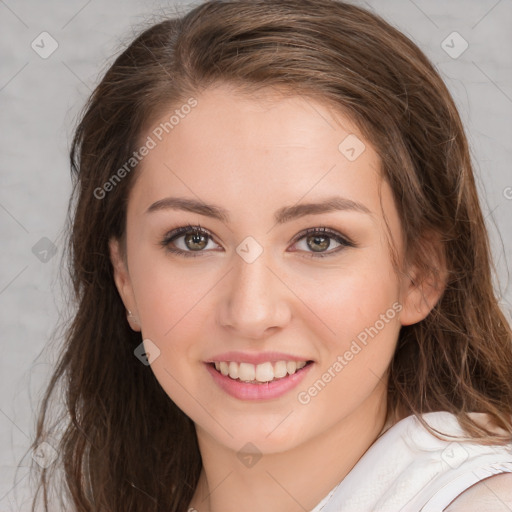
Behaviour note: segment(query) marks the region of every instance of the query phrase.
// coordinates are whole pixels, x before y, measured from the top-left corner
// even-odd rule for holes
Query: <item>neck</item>
[[[390,426],[386,421],[386,387],[380,384],[369,397],[355,410],[326,431],[291,450],[284,452],[266,454],[252,467],[242,469],[236,453],[217,443],[203,430],[196,426],[203,463],[203,467],[195,493],[189,508],[198,512],[233,512],[242,510],[246,512],[302,512],[312,510],[337,484],[341,482],[380,434]]]

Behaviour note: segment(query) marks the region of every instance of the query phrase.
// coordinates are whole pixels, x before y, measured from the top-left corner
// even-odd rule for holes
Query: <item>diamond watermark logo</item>
[[[46,263],[57,253],[57,248],[53,242],[46,237],[42,237],[32,248],[32,252],[42,263]]]
[[[255,466],[257,462],[262,458],[262,454],[258,448],[252,443],[248,442],[241,448],[237,454],[237,456],[242,463],[249,469]]]
[[[442,452],[441,457],[451,468],[455,469],[457,468],[468,459],[469,455],[466,449],[460,444],[455,442],[451,442]]]
[[[469,46],[468,42],[466,41],[460,33],[455,31],[450,34],[443,40],[441,44],[441,48],[453,59],[457,59],[466,51]]]
[[[145,339],[140,345],[138,345],[134,351],[134,355],[145,365],[148,366],[154,362],[160,355],[160,350],[156,344],[149,339]]]
[[[263,247],[252,237],[248,236],[237,246],[236,251],[247,263],[252,263],[261,255],[263,251]]]
[[[338,149],[348,160],[352,162],[356,160],[365,150],[365,144],[354,134],[350,134],[339,144]]]
[[[43,31],[32,41],[31,46],[34,51],[43,59],[49,58],[57,49],[59,45],[57,41],[47,32]]]
[[[32,457],[37,464],[44,469],[48,468],[56,459],[58,454],[56,450],[47,442],[43,442],[38,445],[36,449],[33,450]]]

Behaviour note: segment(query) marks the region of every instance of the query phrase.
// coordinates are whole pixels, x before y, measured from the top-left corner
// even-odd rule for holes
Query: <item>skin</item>
[[[443,512],[479,512],[483,511],[504,512],[509,512],[512,508],[512,473],[503,473],[483,480],[473,485],[464,492],[447,507]]]
[[[126,308],[132,312],[129,323],[161,351],[150,367],[167,394],[195,423],[204,467],[191,506],[200,512],[310,511],[350,470],[386,426],[386,374],[401,326],[421,321],[438,300],[443,287],[419,284],[413,265],[400,278],[393,272],[384,219],[385,214],[399,255],[404,251],[400,222],[389,185],[380,178],[380,158],[351,121],[319,102],[299,97],[284,98],[272,90],[247,97],[222,84],[197,95],[198,105],[142,160],[140,174],[129,196],[125,255],[115,239],[110,244],[116,284]],[[230,397],[214,383],[203,362],[229,349],[255,353],[274,350],[296,355],[315,362],[301,385],[277,399],[256,403]],[[403,307],[307,405],[297,400],[297,392],[307,390],[349,347],[353,340],[397,302]],[[364,204],[372,214],[346,210],[307,216],[276,225],[273,212],[285,206],[318,201],[335,194]],[[171,229],[197,223],[213,234],[197,258],[170,254],[160,243]],[[167,209],[145,213],[151,204],[169,196],[197,199],[228,209],[231,222],[224,222],[191,212]],[[325,226],[354,241],[357,247],[344,247],[331,238],[324,258],[317,257],[305,238],[295,239],[304,229]],[[349,161],[337,148],[348,134],[355,134],[367,147],[355,161]],[[254,238],[264,251],[253,263],[247,263],[235,250],[248,235]],[[248,441],[263,455],[257,463],[247,468],[237,455]],[[192,253],[193,245],[181,235],[173,246]]]

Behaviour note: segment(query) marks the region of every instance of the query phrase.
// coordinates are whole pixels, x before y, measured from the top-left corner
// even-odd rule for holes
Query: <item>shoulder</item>
[[[505,512],[512,510],[512,473],[502,473],[480,481],[469,488],[452,501],[448,507],[444,509],[444,512],[480,512],[484,510],[492,510],[498,512],[502,511]]]

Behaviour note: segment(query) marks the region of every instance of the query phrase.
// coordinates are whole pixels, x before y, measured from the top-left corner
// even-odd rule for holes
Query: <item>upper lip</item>
[[[249,363],[257,365],[265,362],[290,361],[310,361],[310,358],[298,356],[290,354],[278,352],[262,352],[256,353],[247,352],[232,351],[216,355],[205,361],[206,363],[225,362]]]

